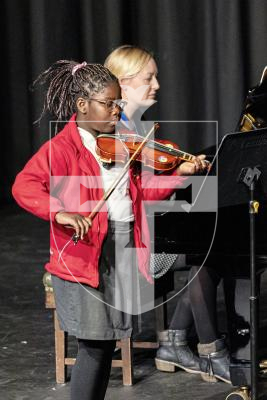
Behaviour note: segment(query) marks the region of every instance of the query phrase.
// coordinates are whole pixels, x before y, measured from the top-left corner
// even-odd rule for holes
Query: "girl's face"
[[[156,93],[160,87],[157,77],[158,71],[157,66],[155,61],[152,57],[142,70],[135,76],[131,78],[126,78],[122,79],[120,83],[121,83],[123,96],[125,98],[130,102],[134,102],[141,105],[145,100],[145,104],[152,100],[153,105],[156,95]],[[142,85],[144,89],[140,91],[135,90],[141,87]]]
[[[121,110],[115,101],[121,99],[121,93],[120,86],[116,82],[112,82],[100,92],[92,95],[92,97],[88,100],[81,98],[77,99],[77,107],[78,111],[77,116],[77,122],[78,126],[89,131],[90,132],[97,135],[100,132],[107,133],[111,133],[115,130],[115,126],[120,118]]]

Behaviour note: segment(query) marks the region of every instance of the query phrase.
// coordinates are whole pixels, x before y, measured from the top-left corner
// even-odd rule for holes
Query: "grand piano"
[[[228,166],[224,164],[227,160],[227,151],[221,155],[220,150],[212,170],[214,174],[218,176],[218,212],[183,212],[173,212],[155,213],[154,220],[155,232],[154,249],[155,253],[185,254],[186,265],[205,265],[219,269],[224,274],[224,286],[228,320],[228,332],[230,340],[233,363],[231,370],[231,378],[233,386],[250,386],[250,310],[249,306],[250,288],[250,258],[249,201],[249,192],[245,186],[237,182],[238,175],[230,178],[231,182],[224,182],[232,175],[228,168],[235,170],[235,162]],[[254,166],[259,166],[263,178],[267,178],[267,160],[262,155],[265,147],[267,155],[267,93],[267,73],[265,68],[259,85],[249,90],[237,128],[237,136],[247,135],[248,140],[247,145],[238,147],[238,139],[235,149],[231,149],[240,161],[240,154],[245,159],[249,151],[249,158]],[[267,199],[266,186],[259,182],[256,186],[255,195],[260,201],[259,212],[255,220],[255,228],[256,238],[255,247],[257,275],[257,283],[260,287],[261,276],[267,266]],[[235,198],[239,197],[239,190],[247,194],[247,202],[236,203]],[[215,151],[210,148],[200,153],[212,154],[211,158],[214,162]],[[180,199],[181,195],[179,189],[176,193],[176,199]],[[264,347],[264,343],[260,341],[260,348]]]

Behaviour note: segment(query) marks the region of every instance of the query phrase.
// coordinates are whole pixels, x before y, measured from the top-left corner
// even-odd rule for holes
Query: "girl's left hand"
[[[178,175],[192,175],[197,173],[202,172],[208,168],[208,166],[206,162],[204,161],[206,156],[204,155],[198,155],[200,156],[196,156],[193,163],[191,162],[184,162],[179,165],[176,171]]]

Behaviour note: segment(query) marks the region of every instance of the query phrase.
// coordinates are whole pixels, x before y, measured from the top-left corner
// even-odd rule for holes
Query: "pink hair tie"
[[[76,71],[83,67],[87,65],[87,62],[83,61],[85,62],[75,65],[72,69],[72,76],[74,75]]]

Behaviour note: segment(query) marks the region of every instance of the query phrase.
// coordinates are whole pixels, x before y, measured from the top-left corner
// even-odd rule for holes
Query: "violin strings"
[[[154,140],[150,139],[147,143],[148,143],[148,148],[151,143],[154,149],[161,151],[164,151],[174,156],[177,156],[185,160],[190,161],[194,159],[195,157],[189,153],[187,153],[178,149],[172,148],[167,145],[165,145]],[[140,139],[140,143],[144,138],[140,135],[135,133],[134,135],[132,134],[107,135],[107,137],[111,137],[115,139],[119,138],[122,143],[124,139],[132,138],[134,137]],[[100,135],[101,137],[106,136],[105,133],[104,135]]]

